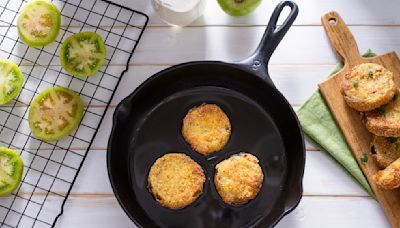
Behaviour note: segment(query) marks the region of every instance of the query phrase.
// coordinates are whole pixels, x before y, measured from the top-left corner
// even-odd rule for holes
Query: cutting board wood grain
[[[369,182],[391,225],[396,228],[400,228],[400,190],[383,190],[377,187],[371,177],[380,169],[371,154],[370,143],[372,136],[367,130],[361,120],[359,112],[354,110],[347,105],[341,93],[341,84],[345,74],[353,67],[362,63],[378,63],[394,73],[397,86],[400,86],[400,61],[395,52],[391,52],[386,54],[370,58],[365,58],[360,55],[355,39],[338,13],[334,12],[329,12],[321,18],[322,22],[332,46],[335,50],[344,60],[345,64],[342,70],[337,73],[319,85],[320,90],[325,100],[341,129],[358,163]],[[360,157],[364,154],[368,155],[369,160],[365,163],[361,162]],[[359,218],[362,219],[362,214]]]

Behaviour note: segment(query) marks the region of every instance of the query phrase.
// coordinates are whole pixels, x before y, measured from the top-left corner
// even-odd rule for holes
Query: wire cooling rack
[[[26,45],[19,39],[16,24],[18,13],[27,2],[26,0],[0,0],[0,58],[9,59],[19,64],[25,78],[25,82],[22,90],[16,100],[0,108],[0,146],[17,149],[20,153],[25,165],[22,182],[16,192],[8,197],[0,198],[0,217],[1,227],[53,227],[63,210],[64,205],[98,129],[122,76],[128,70],[128,64],[146,26],[149,18],[144,14],[110,2],[101,0],[51,0],[61,11],[63,24],[58,37],[54,43],[42,48],[33,48]],[[86,105],[83,119],[78,129],[63,140],[53,143],[43,142],[31,134],[28,122],[28,106],[36,96],[46,88],[56,85],[70,88],[78,93]],[[59,51],[63,40],[70,35],[82,31],[93,31],[102,36],[106,46],[107,56],[103,66],[97,75],[87,78],[79,78],[71,76],[60,66]]]

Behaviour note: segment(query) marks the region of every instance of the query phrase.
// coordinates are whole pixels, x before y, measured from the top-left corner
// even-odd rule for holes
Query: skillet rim
[[[305,168],[306,152],[304,137],[304,134],[297,116],[291,105],[279,90],[275,87],[270,78],[267,70],[266,75],[261,76],[256,73],[249,70],[245,64],[237,63],[232,63],[220,61],[191,61],[171,66],[156,73],[151,76],[144,81],[127,96],[119,102],[114,111],[112,119],[112,126],[107,147],[107,171],[113,192],[119,204],[126,214],[137,227],[143,227],[143,225],[138,222],[135,216],[131,214],[125,206],[125,204],[118,192],[112,174],[111,156],[112,150],[111,146],[114,138],[115,130],[118,121],[117,118],[120,109],[124,105],[150,83],[168,73],[185,67],[189,67],[193,65],[199,65],[213,64],[236,69],[246,72],[254,77],[261,78],[263,82],[271,87],[283,103],[281,104],[288,107],[290,111],[290,115],[294,118],[300,138],[301,146],[301,161],[296,162],[301,165],[297,167],[298,171],[296,174],[297,178],[294,179],[295,186],[289,186],[292,188],[286,190],[287,194],[284,198],[285,200],[283,204],[283,211],[270,226],[273,227],[282,220],[282,218],[292,212],[299,204],[303,195],[303,181]],[[255,223],[254,226],[260,226],[260,223]],[[289,185],[285,181],[285,186]],[[290,199],[294,195],[295,199]],[[287,201],[292,200],[292,203]]]

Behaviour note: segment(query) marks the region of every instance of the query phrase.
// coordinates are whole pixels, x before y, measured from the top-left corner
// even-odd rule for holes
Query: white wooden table
[[[226,15],[218,6],[216,0],[209,0],[205,15],[190,26],[181,29],[170,27],[160,21],[154,13],[148,0],[113,0],[116,2],[146,13],[150,16],[150,22],[130,64],[129,72],[125,75],[85,162],[66,204],[64,213],[57,227],[133,227],[134,225],[120,207],[113,194],[106,171],[106,152],[107,142],[111,127],[111,117],[118,102],[133,91],[140,83],[156,72],[175,64],[192,60],[239,60],[251,54],[258,44],[272,11],[278,1],[274,0],[264,0],[262,4],[254,13],[247,17],[235,18]],[[278,47],[270,62],[270,75],[278,88],[296,109],[308,98],[317,87],[317,83],[325,79],[338,60],[331,48],[320,22],[320,18],[326,11],[337,10],[349,25],[357,40],[361,51],[371,48],[378,54],[394,50],[400,53],[400,24],[399,3],[395,0],[376,1],[372,0],[329,0],[324,1],[314,0],[298,1],[300,12],[295,24]],[[300,228],[319,227],[389,227],[381,208],[343,169],[328,156],[307,144],[307,156],[304,183],[304,195],[299,206],[279,223],[278,227],[296,227]]]

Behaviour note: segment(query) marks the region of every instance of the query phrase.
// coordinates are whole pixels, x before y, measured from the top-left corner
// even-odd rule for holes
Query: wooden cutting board
[[[360,118],[360,113],[350,108],[346,103],[340,91],[341,87],[341,83],[346,72],[353,67],[362,63],[376,63],[382,65],[386,68],[394,73],[397,86],[400,86],[400,61],[395,52],[391,52],[386,54],[370,58],[363,58],[360,54],[355,40],[353,36],[338,13],[334,12],[329,12],[321,18],[324,27],[329,38],[331,44],[336,51],[344,60],[345,64],[343,69],[319,85],[320,90],[343,133],[358,163],[369,182],[391,225],[396,228],[400,228],[400,189],[392,190],[383,190],[377,187],[371,177],[380,169],[371,155],[370,143],[372,136],[367,130]],[[368,154],[368,160],[365,164],[360,161],[362,154]],[[375,45],[371,44],[372,48]],[[362,219],[362,214],[359,218]]]

